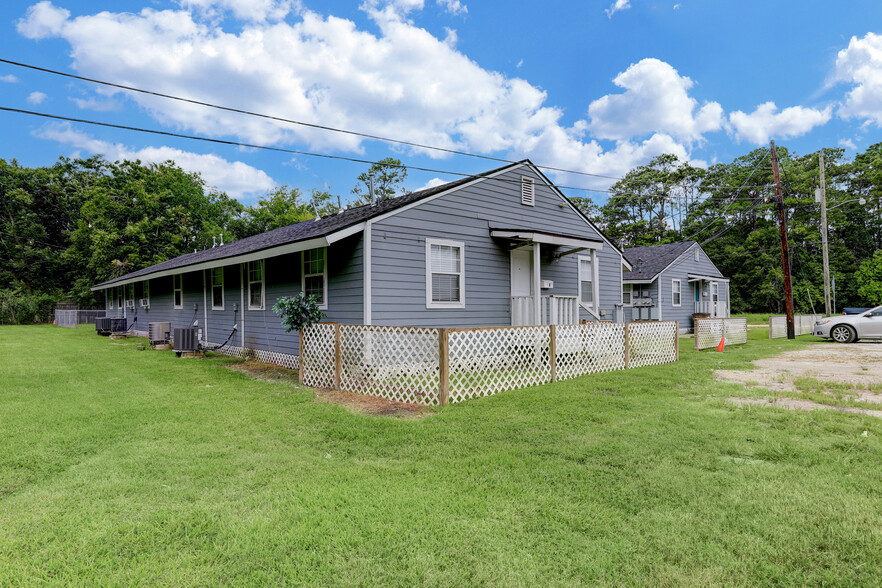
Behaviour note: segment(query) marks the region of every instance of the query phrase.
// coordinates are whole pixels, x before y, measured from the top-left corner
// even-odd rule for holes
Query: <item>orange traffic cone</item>
[[[720,342],[716,349],[717,351],[722,352],[724,351],[725,343],[725,338],[723,337]]]

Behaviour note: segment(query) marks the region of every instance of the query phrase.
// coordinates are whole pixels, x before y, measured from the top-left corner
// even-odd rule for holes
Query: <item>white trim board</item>
[[[491,229],[490,233],[491,237],[497,238],[528,241],[525,245],[532,242],[558,246],[579,247],[596,250],[602,249],[604,243],[597,241],[589,240],[553,235],[539,232],[527,231],[521,231],[499,230]]]

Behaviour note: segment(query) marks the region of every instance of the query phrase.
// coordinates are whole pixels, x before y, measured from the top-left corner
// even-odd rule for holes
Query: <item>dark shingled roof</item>
[[[348,209],[343,212],[286,226],[216,247],[186,254],[96,285],[95,287],[111,285],[117,282],[155,273],[238,256],[292,243],[325,236],[394,210],[469,182],[478,177],[483,177],[529,161],[524,160],[512,164],[430,188],[410,193],[399,197],[379,200],[375,207],[368,204]]]
[[[650,246],[628,248],[624,249],[624,254],[633,267],[632,271],[623,273],[623,280],[652,280],[678,257],[696,243],[694,240],[674,243]]]

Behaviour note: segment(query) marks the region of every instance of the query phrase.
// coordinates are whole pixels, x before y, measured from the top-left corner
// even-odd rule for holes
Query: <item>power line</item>
[[[337,160],[372,165],[380,163],[375,161],[338,155],[327,154],[270,146],[246,143],[229,140],[197,136],[165,131],[70,117],[65,116],[0,106],[0,111],[3,111],[51,119],[150,134],[186,139],[246,148]],[[447,170],[441,170],[410,165],[383,163],[389,167],[403,169],[458,176],[462,178],[478,178],[485,177],[480,174],[472,174]],[[611,193],[607,190],[597,190],[571,186],[554,185],[560,189]],[[520,183],[519,181],[506,180],[499,178],[485,178],[501,182]]]
[[[407,146],[465,156],[508,164],[517,163],[517,161],[472,153],[465,151],[435,146],[344,129],[245,110],[163,93],[151,90],[96,79],[6,59],[0,58],[0,62],[15,66],[96,84],[197,105],[224,111],[333,132]],[[621,181],[625,178],[536,164],[533,164],[538,168],[550,171],[603,179]],[[705,189],[732,189],[724,186],[710,186]],[[651,181],[628,180],[636,183],[655,184]],[[663,186],[679,186],[679,184],[669,184],[662,182]],[[604,190],[589,190],[599,192],[609,192]],[[759,189],[765,186],[752,186]],[[587,190],[586,188],[572,188]]]

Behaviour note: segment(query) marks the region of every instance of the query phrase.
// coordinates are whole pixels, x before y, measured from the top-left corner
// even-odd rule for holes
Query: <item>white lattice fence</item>
[[[621,323],[601,323],[593,322],[580,325],[559,325],[555,327],[556,376],[558,380],[570,379],[586,374],[625,369],[625,339],[624,335],[625,325]]]
[[[823,317],[817,313],[810,315],[794,315],[794,330],[796,336],[812,333],[814,324]],[[770,316],[769,321],[769,338],[782,338],[787,336],[786,316]]]
[[[301,333],[300,347],[301,381],[304,385],[320,388],[333,388],[335,384],[336,358],[335,347],[336,325],[329,323],[318,323],[305,328]]]
[[[627,325],[628,331],[628,350],[629,356],[628,367],[633,368],[652,365],[657,365],[678,361],[678,341],[679,331],[677,322],[632,322]]]
[[[264,350],[244,348],[236,346],[226,345],[220,348],[212,349],[213,347],[217,347],[219,343],[206,342],[208,350],[221,354],[242,359],[253,359],[259,361],[276,365],[290,369],[298,369],[299,365],[299,357],[296,355]]]
[[[503,391],[549,382],[551,377],[549,353],[550,331],[548,326],[530,326],[526,327],[498,327],[471,329],[450,329],[448,334],[449,354],[449,402],[459,402],[471,398],[487,396]]]
[[[721,339],[725,338],[726,344],[742,344],[747,342],[747,318],[727,318],[723,319],[699,318],[694,320],[695,349],[699,350],[718,346]]]
[[[438,404],[440,384],[439,329],[429,328],[351,325],[340,325],[341,362],[340,387],[344,390],[368,395],[379,396],[402,402],[426,404]]]

